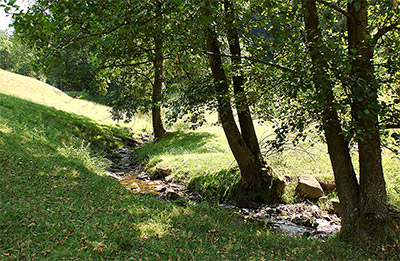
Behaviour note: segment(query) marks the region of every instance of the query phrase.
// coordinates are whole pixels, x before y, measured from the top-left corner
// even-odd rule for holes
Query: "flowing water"
[[[340,231],[340,218],[321,209],[317,206],[310,203],[303,202],[294,204],[281,204],[273,206],[265,206],[255,209],[239,208],[235,206],[221,203],[220,208],[227,209],[231,209],[237,213],[243,221],[247,220],[251,221],[260,222],[283,235],[290,236],[305,236],[316,239],[322,240],[327,237],[331,236]],[[182,185],[171,182],[171,177],[157,180],[151,180],[149,176],[144,172],[141,164],[135,164],[130,161],[130,154],[131,150],[127,147],[113,151],[120,156],[118,162],[114,161],[118,167],[109,170],[109,175],[119,180],[121,185],[135,193],[140,193],[153,195],[164,199],[173,200],[179,198],[188,198],[187,189]]]

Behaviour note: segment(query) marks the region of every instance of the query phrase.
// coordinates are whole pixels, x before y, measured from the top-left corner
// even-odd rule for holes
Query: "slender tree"
[[[303,120],[305,115],[317,121],[327,143],[342,210],[342,235],[346,238],[375,238],[379,240],[398,240],[399,232],[389,214],[381,154],[381,135],[384,129],[393,122],[387,123],[387,110],[392,110],[392,118],[398,117],[396,109],[388,108],[386,102],[380,102],[379,94],[386,95],[390,82],[385,80],[397,75],[389,67],[386,61],[390,61],[385,50],[389,46],[397,46],[400,21],[397,4],[392,1],[382,1],[381,5],[377,6],[363,0],[343,1],[336,4],[320,0],[302,0],[301,6],[278,3],[272,5],[269,15],[279,12],[279,16],[272,20],[275,26],[280,28],[274,32],[274,41],[268,46],[281,47],[274,52],[275,65],[286,68],[278,80],[269,80],[281,87],[274,89],[275,95],[285,95],[275,105],[281,109],[285,118],[281,118],[282,128],[277,131],[281,137],[290,130],[304,131],[307,127]],[[359,181],[356,177],[350,155],[349,141],[358,143],[359,165]],[[389,15],[382,16],[383,12]]]
[[[253,154],[260,157],[261,155],[259,144],[255,131],[253,121],[251,115],[245,90],[243,86],[244,82],[244,77],[243,72],[241,69],[242,65],[241,50],[238,30],[235,26],[236,15],[233,3],[229,0],[224,0],[224,4],[227,32],[227,36],[233,67],[235,70],[232,77],[236,108],[238,112],[238,118],[241,132],[244,139]]]
[[[239,113],[239,120],[241,123],[242,133],[239,129],[235,121],[231,101],[232,96],[230,92],[228,80],[224,69],[218,36],[212,24],[213,19],[211,3],[204,0],[204,5],[200,8],[201,14],[204,18],[203,25],[210,66],[217,96],[218,105],[217,107],[221,120],[222,126],[232,152],[239,166],[241,177],[241,186],[248,195],[255,191],[256,197],[252,199],[265,200],[267,194],[272,198],[277,197],[277,190],[271,189],[273,184],[273,179],[269,168],[264,168],[265,164],[260,154],[257,140],[243,89],[243,79],[240,75],[233,76],[234,91],[236,95],[236,102]],[[240,68],[240,46],[237,31],[233,26],[234,12],[231,1],[225,1],[225,10],[228,32],[228,39],[232,57],[232,62],[236,63]],[[212,0],[212,4],[218,6],[218,2]]]
[[[353,167],[350,154],[349,143],[343,135],[343,129],[341,125],[337,110],[335,108],[336,103],[333,90],[334,83],[329,79],[328,70],[328,63],[323,54],[323,46],[321,29],[320,28],[317,8],[315,0],[303,0],[304,14],[304,19],[307,44],[311,58],[313,71],[312,76],[316,87],[315,91],[322,110],[321,119],[334,174],[341,202],[341,210],[343,218],[342,223],[342,232],[350,229],[359,213],[359,191],[356,176]]]
[[[152,102],[153,130],[156,138],[162,137],[165,132],[162,122],[161,109],[161,92],[163,84],[163,66],[164,54],[163,37],[167,19],[164,15],[165,1],[83,1],[79,2],[73,1],[57,1],[39,0],[34,3],[26,13],[21,13],[14,16],[15,20],[14,25],[17,34],[32,45],[40,49],[42,53],[41,57],[45,62],[52,60],[47,58],[55,55],[66,54],[84,47],[89,49],[92,55],[96,55],[97,67],[118,72],[122,68],[126,70],[130,69],[132,73],[146,74],[148,79],[153,73],[153,80],[149,81],[152,87]],[[113,108],[118,112],[138,109],[131,106],[121,108]],[[152,70],[143,69],[144,65],[152,65]],[[132,115],[132,112],[124,115]]]

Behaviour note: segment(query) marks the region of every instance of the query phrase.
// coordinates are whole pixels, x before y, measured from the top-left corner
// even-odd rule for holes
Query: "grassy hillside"
[[[151,131],[151,127],[149,118],[145,116],[139,116],[133,119],[133,120],[129,125],[121,122],[118,124],[111,119],[109,112],[110,108],[106,106],[85,100],[79,99],[75,99],[62,92],[58,89],[33,78],[20,75],[0,69],[0,93],[6,94],[47,106],[75,114],[82,115],[102,124],[129,127],[142,132],[147,132]]]
[[[173,168],[173,174],[176,180],[187,184],[194,190],[206,197],[220,198],[226,196],[231,185],[238,181],[239,177],[236,164],[225,138],[222,128],[214,124],[217,120],[216,115],[208,115],[207,119],[209,123],[195,131],[189,131],[189,125],[179,122],[168,129],[174,133],[161,142],[148,144],[138,149],[135,156],[142,162],[147,163],[146,167],[150,172],[154,170],[156,166],[168,166]],[[98,123],[114,126],[127,127],[135,134],[151,131],[150,119],[146,116],[138,116],[129,124],[115,122],[110,118],[109,107],[81,99],[74,99],[57,89],[37,80],[5,71],[0,69],[0,93],[8,94],[61,110],[85,116]],[[278,175],[288,175],[294,177],[307,173],[320,178],[333,180],[333,175],[326,147],[318,138],[314,137],[296,147],[290,144],[286,144],[284,152],[277,153],[266,146],[264,150],[267,162]],[[400,158],[387,151],[383,151],[383,164],[388,191],[389,202],[400,207],[400,180],[397,174],[400,170]],[[273,138],[273,130],[269,124],[256,124],[256,131],[263,148],[267,140]],[[289,184],[283,197],[288,201],[292,201],[296,198],[293,185]],[[354,152],[354,167],[358,170],[357,155]]]
[[[0,94],[0,259],[23,259],[58,260],[62,258],[71,259],[158,259],[209,260],[224,259],[228,260],[255,259],[296,260],[310,259],[315,260],[334,259],[395,259],[399,254],[396,248],[377,249],[367,245],[350,247],[333,238],[326,242],[309,241],[303,238],[285,238],[271,233],[265,226],[249,223],[238,223],[234,212],[219,209],[211,203],[179,202],[173,203],[159,200],[150,196],[132,194],[113,179],[103,175],[107,163],[101,159],[111,148],[121,146],[112,136],[125,137],[129,134],[126,129],[118,129],[109,125],[99,125],[99,114],[93,119],[68,112],[77,109],[67,105],[67,101],[76,102],[55,89],[34,80],[1,71],[0,82],[0,92],[22,97],[30,92],[25,98],[36,99],[36,103],[7,95]],[[148,161],[149,165],[164,164],[175,164],[177,179],[185,171],[199,180],[196,184],[207,184],[211,187],[222,188],[222,183],[236,175],[226,171],[234,167],[226,144],[218,127],[206,126],[197,132],[187,133],[180,131],[159,143],[151,143],[137,151],[140,157]],[[88,103],[77,111],[86,116],[86,108],[96,108],[94,104]]]
[[[169,128],[173,133],[169,138],[157,143],[151,143],[136,150],[136,156],[139,161],[147,163],[146,167],[150,172],[154,170],[156,166],[169,166],[173,168],[173,174],[176,180],[187,184],[194,190],[206,197],[220,198],[226,196],[231,185],[238,181],[239,175],[235,161],[227,143],[221,127],[213,124],[217,119],[216,115],[208,115],[207,119],[209,123],[194,132],[189,130],[188,125],[180,122]],[[31,78],[0,70],[0,93],[8,94],[61,110],[85,116],[99,123],[111,126],[119,126],[128,127],[134,133],[151,132],[150,118],[146,116],[138,116],[129,124],[115,122],[110,119],[109,107],[81,99],[74,99],[53,87]],[[294,177],[307,173],[323,179],[334,179],[326,147],[318,138],[314,137],[296,147],[288,143],[284,152],[277,153],[266,146],[264,150],[268,164],[280,175],[288,175]],[[400,207],[400,180],[397,174],[400,170],[400,158],[387,151],[383,151],[383,165],[388,188],[389,202]],[[273,138],[273,130],[269,124],[256,124],[256,131],[263,147],[266,140]],[[290,184],[285,190],[284,198],[288,201],[295,201],[294,185]],[[356,171],[358,168],[356,152],[354,156]]]
[[[104,148],[119,146],[114,140],[109,140],[108,135],[122,136],[126,134],[114,128],[99,125],[87,118],[5,95],[0,95],[0,259],[38,259],[43,260],[78,259],[183,259],[208,260],[225,259],[229,260],[246,259],[287,259],[329,259],[333,257],[341,259],[395,258],[397,253],[390,248],[383,252],[372,248],[348,247],[334,238],[325,243],[312,241],[301,238],[285,238],[273,234],[263,227],[249,223],[237,224],[234,213],[221,210],[209,203],[180,202],[172,203],[149,196],[132,194],[113,179],[102,175],[105,165],[101,158]]]

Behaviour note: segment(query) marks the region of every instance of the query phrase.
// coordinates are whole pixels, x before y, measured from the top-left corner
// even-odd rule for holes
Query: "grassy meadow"
[[[151,132],[151,122],[149,116],[141,115],[134,118],[131,123],[116,122],[112,120],[109,112],[110,108],[104,105],[92,102],[82,99],[75,99],[64,93],[58,89],[33,78],[20,75],[0,69],[0,93],[13,96],[64,111],[87,117],[96,122],[102,124],[131,128],[138,132]]]
[[[71,259],[194,260],[266,260],[397,259],[399,254],[397,247],[377,248],[373,245],[347,246],[335,237],[325,242],[279,236],[269,231],[267,227],[258,224],[237,222],[237,218],[233,210],[220,210],[217,203],[185,201],[171,202],[163,201],[151,196],[134,194],[122,187],[116,180],[103,174],[109,163],[102,159],[114,148],[123,146],[122,142],[111,137],[127,138],[146,129],[146,117],[142,117],[132,124],[118,126],[108,118],[107,107],[81,100],[73,99],[51,87],[35,80],[0,70],[0,260],[30,259],[49,260]],[[146,162],[149,171],[156,166],[173,166],[175,179],[186,183],[202,194],[212,197],[211,190],[220,197],[224,196],[229,183],[238,178],[233,159],[219,126],[208,125],[192,133],[177,125],[171,129],[172,134],[164,140],[138,148],[135,152],[137,159]],[[293,175],[309,172],[330,176],[327,163],[318,161],[327,157],[322,144],[307,149],[305,154],[297,149],[269,157],[269,161],[279,173]],[[387,169],[394,175],[388,175],[389,185],[398,190],[396,179],[397,164],[395,158],[385,156]],[[257,126],[259,133],[264,132],[264,126]]]

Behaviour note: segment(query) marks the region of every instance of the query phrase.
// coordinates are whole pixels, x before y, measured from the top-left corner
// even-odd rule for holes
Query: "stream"
[[[267,226],[280,234],[287,236],[303,236],[314,239],[323,240],[331,236],[340,231],[340,218],[335,214],[329,213],[318,206],[309,202],[303,202],[292,204],[279,204],[271,206],[263,206],[256,209],[241,208],[228,204],[219,204],[220,209],[232,209],[236,214],[236,218],[232,220],[233,223],[240,224],[247,222],[256,222]],[[108,171],[107,174],[112,177],[118,179],[121,185],[134,193],[150,194],[165,200],[175,200],[181,198],[188,199],[189,195],[185,186],[171,182],[173,176],[166,176],[162,179],[152,180],[143,170],[143,165],[134,163],[130,160],[131,148],[120,148],[113,151],[116,157],[111,160],[114,164]]]

